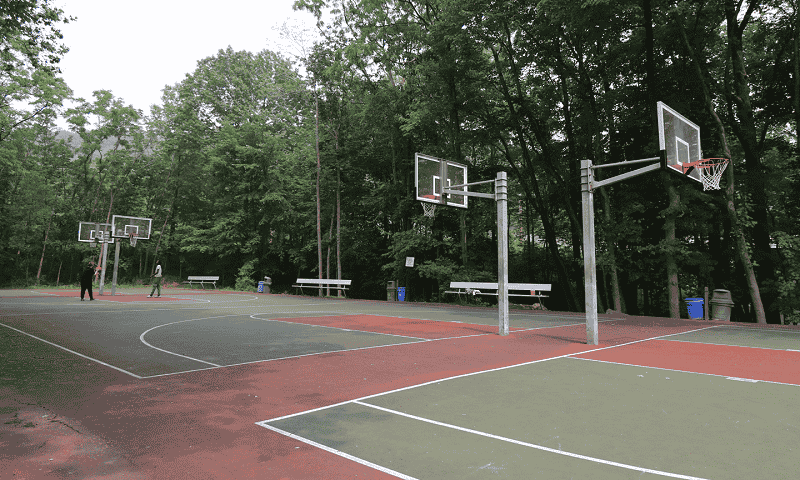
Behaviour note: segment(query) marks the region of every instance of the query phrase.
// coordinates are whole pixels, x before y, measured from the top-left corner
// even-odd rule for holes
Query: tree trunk
[[[40,263],[37,275],[36,285],[39,285],[42,267],[47,243],[54,213],[54,209],[51,208],[51,213],[48,224],[44,240],[42,254],[40,259]]]
[[[728,144],[724,126],[715,109],[704,73],[700,64],[689,41],[683,24],[679,19],[677,23],[684,45],[688,52],[694,66],[698,81],[701,87],[705,104],[717,127],[717,132],[725,155],[730,159],[725,175],[727,185],[725,189],[725,209],[731,225],[731,234],[735,237],[737,255],[745,274],[748,289],[755,312],[757,323],[766,324],[766,317],[757,280],[742,227],[739,221],[735,205],[734,162]]]
[[[675,255],[673,253],[677,246],[676,235],[676,221],[680,205],[680,196],[668,175],[670,173],[662,173],[662,179],[667,187],[669,201],[669,205],[666,212],[664,228],[665,234],[664,254],[667,277],[668,303],[670,318],[680,318],[680,296],[678,276],[678,268]]]
[[[316,215],[318,255],[318,277],[321,281],[323,277],[322,260],[322,245],[321,222],[321,209],[320,186],[321,165],[320,161],[319,138],[319,117],[318,98],[315,90],[315,128],[316,162]],[[320,283],[319,292],[319,296],[323,296],[323,287]]]

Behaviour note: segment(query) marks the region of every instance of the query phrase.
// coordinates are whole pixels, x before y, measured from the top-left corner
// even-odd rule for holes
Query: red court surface
[[[14,389],[0,388],[5,397],[21,408],[22,418],[31,419],[31,429],[18,428],[0,438],[0,478],[129,478],[142,479],[209,478],[322,479],[393,478],[380,472],[257,426],[256,422],[459,375],[579,353],[599,347],[585,345],[585,326],[574,326],[512,332],[504,338],[495,334],[442,339],[380,348],[331,353],[137,380],[117,371],[21,335],[13,335],[14,349],[5,355],[6,369],[33,370],[39,372],[31,381]],[[600,348],[659,335],[683,332],[699,328],[695,323],[657,319],[644,329],[629,320],[603,323]],[[388,321],[394,317],[367,318],[364,322]],[[444,334],[460,324],[448,322]]]
[[[660,368],[746,379],[785,383],[800,386],[800,352],[747,347],[660,340],[627,345],[615,348],[576,355],[576,358],[581,358],[648,367]]]

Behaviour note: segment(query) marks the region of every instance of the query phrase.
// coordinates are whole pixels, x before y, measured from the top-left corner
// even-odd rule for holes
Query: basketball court
[[[288,479],[638,478],[737,479],[800,477],[796,451],[800,434],[800,328],[597,314],[594,256],[593,189],[663,168],[715,190],[728,160],[700,158],[699,127],[659,102],[660,157],[597,166],[582,160],[582,183],[587,314],[509,309],[507,174],[467,184],[467,165],[420,154],[415,157],[416,195],[429,219],[439,207],[467,208],[468,196],[492,199],[497,203],[498,267],[497,308],[176,289],[165,290],[160,298],[148,298],[148,289],[118,289],[114,271],[111,295],[98,295],[95,301],[81,301],[76,290],[0,290],[0,470],[2,478],[265,478]],[[118,259],[121,241],[150,240],[152,219],[115,215],[111,224],[80,222],[79,241],[101,245],[103,279],[110,242]],[[596,182],[593,169],[636,165],[649,165]],[[492,183],[494,193],[469,191],[469,187]]]
[[[422,304],[173,289],[151,300],[141,288],[80,303],[77,291],[19,290],[0,293],[0,342],[4,352],[2,398],[3,475],[19,471],[21,478],[52,478],[59,470],[119,476],[110,478],[243,478],[752,478],[800,475],[792,450],[800,435],[798,397],[800,373],[800,329],[657,318],[600,316],[601,345],[585,343],[585,317],[577,314],[511,310],[509,335],[497,335],[497,309]],[[86,441],[106,457],[100,464],[87,450]]]

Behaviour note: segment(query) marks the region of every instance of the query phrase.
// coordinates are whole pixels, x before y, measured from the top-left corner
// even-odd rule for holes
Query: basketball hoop
[[[134,247],[136,246],[138,234],[135,232],[130,232],[129,235],[130,244],[133,248]]]
[[[709,158],[700,160],[696,162],[688,163],[683,165],[685,173],[689,168],[693,167],[698,169],[703,186],[704,191],[713,190],[719,190],[721,178],[730,160],[723,158]]]
[[[435,203],[424,202],[420,202],[422,203],[423,211],[425,216],[430,218],[434,218],[436,205]]]

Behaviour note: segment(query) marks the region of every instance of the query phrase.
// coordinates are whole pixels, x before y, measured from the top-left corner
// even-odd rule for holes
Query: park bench
[[[450,290],[444,293],[451,293],[460,295],[479,295],[498,296],[498,283],[484,282],[450,282]],[[541,292],[547,292],[551,291],[551,284],[508,283],[509,297],[531,297],[537,299],[537,303],[541,304],[541,298],[548,298]],[[513,292],[527,292],[525,293],[511,293]]]
[[[299,288],[303,294],[304,292],[304,288],[312,288],[316,289],[323,288],[328,289],[328,288],[345,292],[351,284],[353,280],[323,279],[316,279],[298,278],[295,285],[292,286],[295,288]]]
[[[191,284],[197,283],[201,284],[201,286],[204,290],[204,284],[212,284],[216,290],[216,282],[219,280],[220,276],[188,276],[186,281],[182,282],[185,284],[188,283],[191,288]]]

